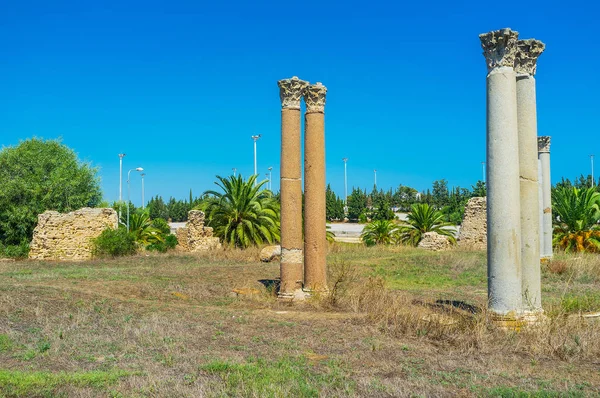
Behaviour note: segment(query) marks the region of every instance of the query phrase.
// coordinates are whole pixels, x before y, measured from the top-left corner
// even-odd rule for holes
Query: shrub
[[[169,249],[173,249],[177,246],[178,242],[176,235],[170,234],[165,237],[165,242],[164,242],[168,250]]]
[[[173,249],[178,245],[178,241],[175,235],[170,234],[166,235],[163,242],[158,241],[150,244],[146,246],[146,250],[153,251],[157,251],[163,253],[167,252],[168,250]]]
[[[24,242],[18,245],[7,245],[5,246],[0,243],[0,257],[17,258],[17,259],[22,258],[27,258],[29,253],[30,248],[28,243]]]
[[[100,236],[94,239],[94,244],[93,255],[97,257],[117,257],[121,256],[132,255],[136,253],[137,247],[133,233],[128,233],[125,228],[111,229],[110,228],[103,231]]]
[[[160,231],[162,234],[166,235],[170,234],[170,227],[168,223],[165,219],[161,218],[156,218],[152,220],[151,225],[154,228]]]

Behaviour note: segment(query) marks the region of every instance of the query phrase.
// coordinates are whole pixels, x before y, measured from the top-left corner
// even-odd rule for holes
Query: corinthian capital
[[[514,67],[516,72],[520,74],[527,74],[534,76],[536,72],[537,60],[544,50],[545,48],[545,44],[539,40],[531,39],[525,40],[518,40]]]
[[[306,105],[306,112],[309,113],[318,113],[316,112],[324,113],[324,108],[326,100],[326,95],[327,89],[322,83],[318,82],[315,84],[309,86],[306,90],[304,94],[304,98]]]
[[[550,148],[551,138],[550,136],[539,136],[538,139],[538,152],[544,152],[548,153],[550,152]]]
[[[493,31],[479,35],[479,36],[489,72],[498,67],[514,67],[514,63],[517,45],[518,32],[514,31],[509,28]]]
[[[300,109],[300,102],[303,95],[305,91],[309,84],[308,82],[301,80],[296,76],[289,79],[285,79],[278,81],[278,85],[280,89],[280,96],[282,108],[287,109]]]

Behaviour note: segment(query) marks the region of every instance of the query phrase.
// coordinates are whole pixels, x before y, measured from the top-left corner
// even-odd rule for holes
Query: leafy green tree
[[[148,203],[146,207],[149,213],[151,219],[161,218],[167,220],[169,217],[169,211],[166,204],[161,196],[157,195],[156,197],[152,198]]]
[[[233,246],[245,248],[251,245],[257,245],[276,242],[280,240],[280,207],[270,191],[262,188],[266,180],[256,183],[257,176],[253,175],[245,182],[239,173],[237,177],[231,176],[225,178],[217,176],[218,181],[214,183],[221,188],[222,192],[210,190],[205,192],[209,197],[201,207],[206,210],[207,225],[214,228],[214,232],[223,242]]]
[[[337,220],[344,220],[344,209],[343,200],[340,199],[331,188],[328,183],[326,191],[326,219],[330,221]]]
[[[348,214],[348,219],[352,221],[358,221],[361,215],[364,215],[367,210],[367,196],[364,192],[354,187],[347,200]]]
[[[444,214],[428,204],[425,203],[421,204],[416,204],[411,207],[411,212],[407,215],[407,220],[400,225],[399,230],[401,242],[409,244],[416,247],[422,238],[424,233],[429,232],[436,232],[441,235],[447,236],[453,244],[455,241],[454,234],[452,230],[448,228],[452,225],[444,220]]]
[[[379,244],[389,244],[396,243],[399,237],[399,230],[398,226],[395,222],[388,220],[375,220],[365,226],[361,235],[361,240],[368,246],[373,246]]]
[[[448,182],[444,179],[440,179],[442,180],[437,180],[433,182],[432,191],[432,203],[438,210],[445,206],[449,204],[449,198],[450,196],[448,188]]]
[[[94,207],[100,202],[102,197],[96,168],[87,163],[79,161],[75,152],[57,140],[43,140],[35,138],[23,141],[17,146],[0,149],[0,242],[6,245],[16,245],[25,244],[31,240],[38,215],[47,210],[53,210],[61,212],[68,212],[84,207]]]
[[[374,210],[371,215],[372,220],[392,220],[396,217],[392,209],[387,195],[378,195],[378,196],[374,204]]]
[[[486,183],[480,180],[478,181],[477,181],[476,185],[472,186],[472,197],[486,197],[487,195]]]
[[[399,185],[393,194],[391,202],[393,206],[397,206],[400,210],[404,211],[408,211],[412,205],[418,202],[418,191],[415,189],[408,186]]]
[[[594,187],[584,188],[579,189],[574,187],[569,188],[565,187],[558,187],[553,190],[552,195],[554,234],[554,244],[567,251],[585,251],[597,253],[600,252],[600,228],[598,224],[600,220],[600,195]]]

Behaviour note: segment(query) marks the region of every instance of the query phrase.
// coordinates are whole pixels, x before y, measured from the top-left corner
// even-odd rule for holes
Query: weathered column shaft
[[[305,162],[304,167],[305,189],[305,227],[304,232],[305,241],[304,252],[305,256],[304,283],[305,291],[323,291],[327,289],[326,260],[327,251],[326,230],[326,204],[325,195],[326,189],[325,168],[324,108],[327,89],[322,84],[318,83],[308,87],[305,93],[306,112],[305,119]]]
[[[543,247],[541,255],[542,258],[552,258],[553,256],[552,238],[553,234],[552,227],[552,215],[551,192],[550,158],[550,148],[551,136],[540,136],[538,139],[538,154],[541,166],[542,174],[542,187],[543,209],[543,217],[542,221],[543,227]]]
[[[518,33],[507,29],[480,35],[481,42],[488,65],[487,88],[487,227],[488,293],[490,310],[497,315],[513,318],[518,315],[522,307],[521,278],[521,236],[518,137],[516,94],[516,75],[513,68]]]
[[[300,101],[308,83],[293,77],[278,82],[282,104],[281,135],[281,156],[280,179],[281,213],[281,246],[282,250],[280,268],[280,277],[281,281],[279,297],[283,299],[295,298],[297,292],[301,292],[303,284],[303,250],[302,227],[302,187],[301,178],[302,174],[301,155],[301,120]]]
[[[538,201],[539,235],[538,239],[539,245],[540,258],[542,258],[544,249],[543,248],[544,243],[543,234],[544,229],[543,226],[543,184],[542,167],[541,162],[539,158],[539,152],[538,155]]]
[[[517,51],[515,63],[517,94],[517,107],[519,144],[520,192],[521,230],[522,291],[523,301],[523,310],[527,312],[538,312],[542,310],[541,303],[541,282],[540,259],[539,230],[539,201],[537,139],[536,85],[534,77],[537,59],[544,49],[544,44],[536,40],[519,40],[517,44]]]

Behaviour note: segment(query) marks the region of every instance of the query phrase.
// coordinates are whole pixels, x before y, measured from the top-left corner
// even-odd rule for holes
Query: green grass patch
[[[576,294],[571,293],[566,295],[562,297],[561,302],[561,306],[562,310],[568,313],[589,312],[596,311],[600,310],[600,292],[596,291],[587,291],[587,292]]]
[[[3,352],[9,351],[13,348],[14,344],[14,343],[10,337],[5,334],[0,334],[0,353]]]
[[[5,370],[0,370],[0,397],[28,397],[51,396],[55,394],[60,387],[68,386],[79,387],[89,387],[99,389],[104,389],[111,385],[113,385],[120,379],[132,375],[132,373],[121,370],[81,372],[61,372],[55,373],[42,371],[36,372]]]
[[[578,390],[556,391],[544,389],[536,390],[526,390],[515,387],[510,387],[501,386],[488,389],[486,389],[484,393],[478,392],[478,396],[480,394],[485,396],[503,398],[548,398],[571,397],[584,397],[588,395],[583,392]]]
[[[305,357],[285,358],[276,361],[270,361],[260,358],[250,358],[244,363],[234,363],[226,361],[213,361],[203,365],[199,368],[206,373],[218,376],[225,396],[248,397],[279,397],[284,396],[307,397],[316,397],[321,396],[321,391],[326,390],[332,395],[352,395],[355,390],[355,383],[347,377],[346,372],[334,361],[329,361],[321,366],[311,365]]]

